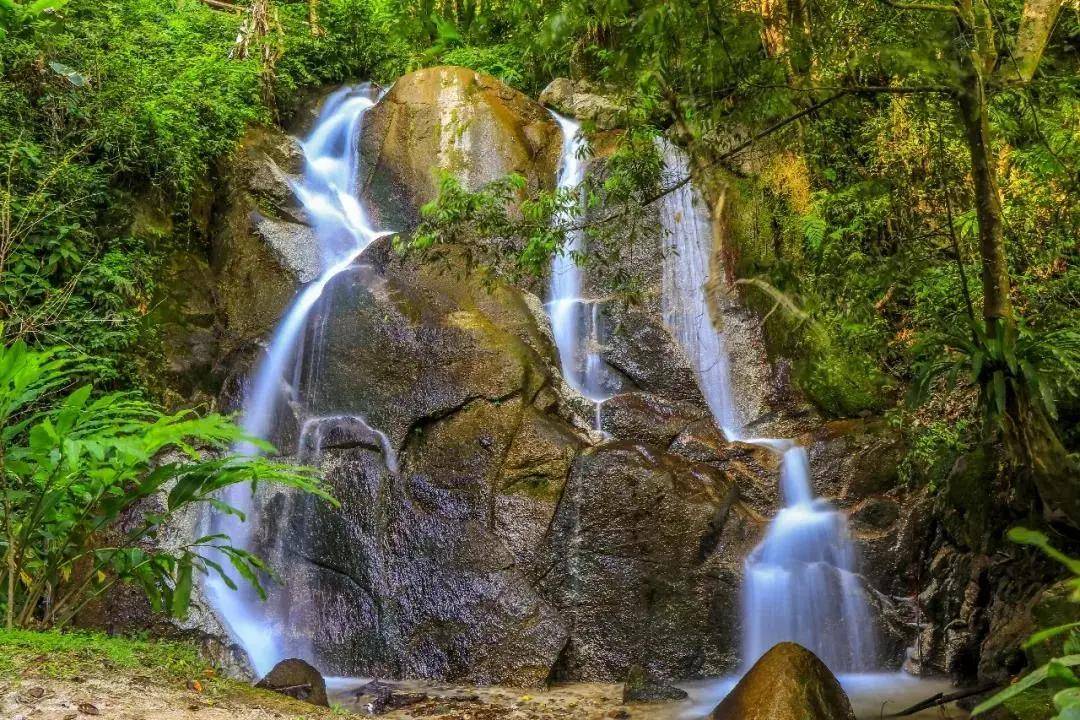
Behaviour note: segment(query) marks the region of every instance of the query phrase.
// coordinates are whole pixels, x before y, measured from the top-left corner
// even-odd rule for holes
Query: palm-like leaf
[[[58,391],[71,384],[82,365],[54,350],[32,350],[20,343],[0,349],[0,418],[3,422],[4,498],[0,511],[6,533],[0,545],[14,559],[20,584],[21,609],[7,608],[24,623],[64,624],[89,600],[119,579],[139,585],[155,609],[183,615],[189,605],[194,574],[226,571],[209,556],[226,557],[233,571],[264,595],[261,578],[274,576],[260,558],[230,545],[224,536],[206,536],[173,551],[154,549],[151,540],[175,513],[198,503],[243,518],[243,514],[220,499],[220,491],[234,484],[268,482],[329,498],[312,469],[275,462],[263,456],[231,456],[228,449],[241,441],[271,451],[266,443],[248,436],[231,419],[218,415],[199,417],[189,410],[167,415],[132,393],[109,393],[95,397],[88,384],[56,397]],[[43,615],[36,606],[44,593],[50,593]],[[118,519],[130,518],[119,528]],[[112,541],[102,546],[102,536]]]

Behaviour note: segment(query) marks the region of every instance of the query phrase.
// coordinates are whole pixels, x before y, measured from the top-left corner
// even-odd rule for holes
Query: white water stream
[[[296,387],[288,382],[299,374],[295,367],[301,362],[300,341],[311,313],[330,281],[353,265],[370,243],[392,232],[374,230],[360,201],[357,184],[359,165],[358,141],[364,113],[373,106],[378,97],[373,87],[367,84],[340,89],[328,98],[310,135],[301,143],[306,162],[302,179],[292,185],[295,193],[304,208],[319,243],[322,267],[319,277],[301,289],[279,324],[246,392],[242,414],[243,428],[256,438],[271,439],[278,415],[287,401],[295,400]],[[232,635],[248,653],[259,676],[268,672],[283,655],[265,604],[260,602],[253,590],[243,585],[236,591],[230,590],[215,576],[206,581],[208,596]],[[256,509],[250,485],[230,487],[224,500],[245,514],[247,523],[231,515],[214,517],[214,531],[227,533],[233,546],[255,552],[252,546]],[[304,418],[302,427],[319,432],[319,418]],[[256,452],[250,444],[234,448],[239,454]],[[309,440],[301,436],[301,449]]]
[[[746,437],[731,384],[730,358],[723,333],[717,330],[711,318],[706,286],[713,254],[713,240],[707,208],[690,183],[663,198],[660,215],[671,240],[664,259],[662,308],[665,322],[692,361],[703,393],[726,438],[766,447],[781,456],[780,486],[783,506],[768,528],[764,539],[745,561],[742,661],[747,669],[763,654],[780,641],[794,641],[812,650],[836,673],[863,672],[874,668],[875,648],[873,625],[856,569],[856,558],[843,515],[813,493],[806,449],[787,439]],[[668,143],[662,143],[667,169],[671,177],[683,177],[690,172],[685,154]]]
[[[600,410],[604,401],[612,396],[605,386],[605,367],[599,352],[600,339],[599,300],[582,297],[583,275],[576,258],[584,251],[584,238],[581,229],[569,233],[567,244],[553,257],[551,273],[548,304],[553,333],[559,353],[562,372],[568,384],[596,405],[594,425],[600,430]],[[580,134],[580,125],[575,121],[552,112],[563,133],[558,185],[559,189],[576,191],[583,181],[585,168],[580,156],[586,141]]]

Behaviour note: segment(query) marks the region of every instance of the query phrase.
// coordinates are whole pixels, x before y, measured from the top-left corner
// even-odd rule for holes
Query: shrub
[[[228,536],[217,534],[195,538],[174,549],[155,548],[154,537],[178,513],[195,505],[209,505],[221,512],[244,516],[218,498],[221,489],[240,483],[272,482],[328,497],[309,469],[288,466],[258,457],[237,457],[226,451],[238,442],[253,442],[234,422],[217,414],[199,418],[188,411],[166,416],[128,392],[93,396],[90,384],[69,391],[83,366],[57,349],[30,350],[21,341],[0,349],[0,548],[4,561],[0,571],[1,602],[7,627],[63,627],[88,603],[120,581],[133,583],[145,593],[154,609],[182,616],[187,612],[195,573],[217,573],[228,586],[236,586],[221,563],[227,561],[238,575],[262,593],[260,576],[271,571],[259,557],[229,544]],[[143,502],[161,496],[161,507],[147,511]]]
[[[973,709],[972,716],[977,716],[1027,693],[1043,683],[1054,683],[1059,688],[1053,697],[1053,703],[1058,712],[1051,720],[1071,720],[1080,716],[1080,680],[1073,671],[1080,663],[1080,620],[1053,627],[1041,629],[1030,637],[1023,645],[1026,649],[1062,635],[1068,636],[1063,648],[1064,654],[1049,661]],[[1008,532],[1008,538],[1015,542],[1037,547],[1046,555],[1062,564],[1072,576],[1067,582],[1071,591],[1070,600],[1075,603],[1080,602],[1080,561],[1070,557],[1054,548],[1044,534],[1023,528],[1014,528]]]

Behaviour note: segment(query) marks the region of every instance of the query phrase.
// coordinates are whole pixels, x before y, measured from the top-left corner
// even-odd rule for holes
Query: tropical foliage
[[[1080,679],[1072,669],[1080,665],[1080,620],[1057,626],[1040,629],[1023,644],[1027,649],[1066,635],[1062,655],[1037,668],[974,708],[971,715],[978,716],[1022,695],[1043,684],[1051,685],[1058,688],[1052,697],[1057,713],[1051,720],[1070,720],[1080,716]],[[1060,563],[1071,575],[1066,582],[1070,591],[1070,600],[1074,603],[1080,603],[1080,561],[1066,555],[1052,546],[1045,534],[1023,528],[1014,528],[1009,533],[1009,538],[1015,542],[1038,548],[1048,557]]]
[[[128,392],[94,395],[90,385],[76,382],[87,366],[56,348],[31,350],[21,341],[0,349],[0,549],[4,561],[0,569],[1,606],[7,627],[61,627],[69,624],[85,606],[122,581],[139,586],[155,610],[185,616],[196,575],[214,573],[234,588],[233,573],[263,592],[260,579],[273,573],[258,556],[231,545],[228,536],[210,533],[170,547],[161,533],[200,504],[243,517],[241,512],[220,500],[220,490],[238,484],[274,483],[327,497],[310,470],[227,452],[235,443],[252,441],[230,419],[217,415],[198,417],[188,411],[167,415]]]

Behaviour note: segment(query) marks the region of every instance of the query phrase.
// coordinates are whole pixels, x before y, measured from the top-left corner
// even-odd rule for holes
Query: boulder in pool
[[[324,678],[318,670],[303,660],[294,658],[280,661],[256,686],[258,688],[271,690],[314,705],[329,707]]]
[[[778,644],[763,655],[709,716],[710,720],[854,720],[854,714],[847,696],[835,677],[824,663],[811,651],[795,643],[784,642]]]

